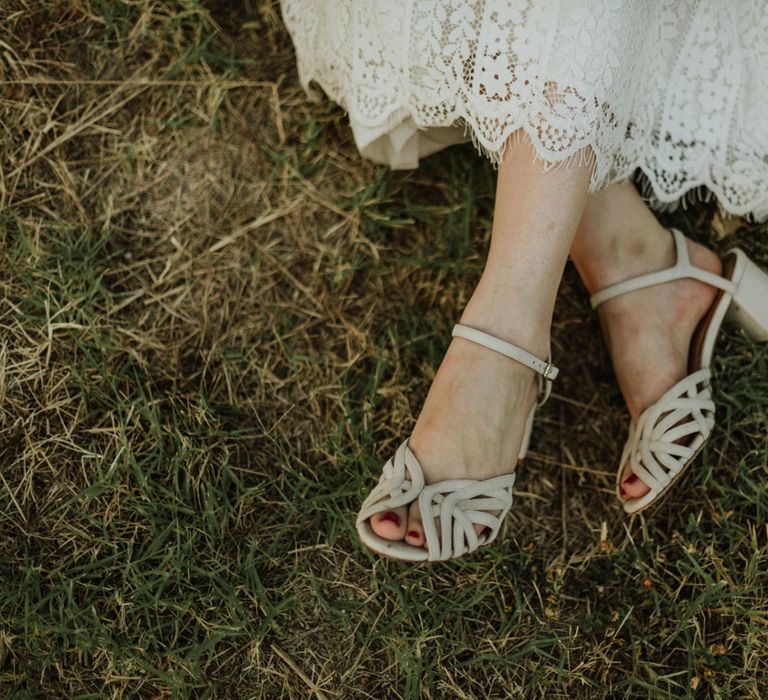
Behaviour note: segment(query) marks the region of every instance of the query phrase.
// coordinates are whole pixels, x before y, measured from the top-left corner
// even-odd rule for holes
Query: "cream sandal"
[[[384,466],[379,482],[363,503],[356,523],[361,542],[378,554],[407,561],[435,561],[456,558],[494,540],[512,504],[512,489],[515,479],[515,473],[479,481],[470,479],[448,480],[426,486],[422,469],[415,455],[409,448],[406,439]],[[479,330],[457,323],[453,328],[452,336],[462,337],[506,356],[532,369],[539,374],[539,400],[528,415],[519,460],[526,455],[536,407],[543,405],[551,391],[551,383],[560,371],[548,361],[542,360],[522,349]],[[425,547],[410,546],[402,540],[392,541],[379,537],[372,529],[369,520],[375,514],[410,504],[418,499],[425,537]],[[474,524],[486,526],[479,536],[475,531]]]
[[[636,423],[631,422],[617,475],[617,494],[628,514],[638,513],[657,502],[681,476],[702,449],[713,429],[715,408],[710,389],[711,371],[710,367],[717,336],[724,318],[739,325],[758,341],[768,341],[768,275],[752,262],[742,250],[736,248],[728,252],[723,261],[723,278],[691,265],[684,236],[680,231],[672,229],[677,255],[676,264],[668,269],[640,276],[605,288],[591,297],[592,308],[621,295],[652,286],[685,278],[691,278],[708,284],[720,290],[709,311],[700,322],[692,337],[689,355],[689,374],[643,412]],[[651,490],[640,498],[622,500],[620,491],[623,472],[628,460],[632,466],[632,472]]]

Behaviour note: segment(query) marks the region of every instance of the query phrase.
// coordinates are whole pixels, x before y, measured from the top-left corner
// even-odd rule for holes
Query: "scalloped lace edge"
[[[528,123],[520,123],[506,127],[497,141],[484,139],[476,122],[463,108],[455,107],[440,123],[426,124],[404,104],[394,107],[382,119],[374,120],[353,116],[347,106],[344,95],[334,96],[322,86],[315,76],[307,75],[300,69],[300,82],[311,101],[319,101],[323,93],[346,110],[349,119],[368,128],[381,131],[382,136],[395,127],[408,115],[420,130],[435,127],[458,126],[469,136],[477,152],[488,159],[497,167],[503,159],[503,153],[511,138],[515,142],[524,131],[535,151],[537,159],[554,168],[568,167],[574,162],[591,162],[595,164],[589,190],[594,192],[614,183],[632,178],[636,171],[640,171],[643,194],[652,208],[661,211],[670,211],[716,197],[721,213],[745,218],[754,221],[768,220],[768,201],[756,195],[740,206],[727,197],[722,187],[704,172],[697,178],[687,178],[686,183],[672,192],[660,187],[653,169],[639,157],[617,167],[614,155],[604,152],[597,144],[595,138],[582,137],[562,151],[549,151],[539,139],[535,125]],[[318,91],[311,86],[312,81],[322,89]],[[768,183],[768,164],[766,164],[766,180]]]

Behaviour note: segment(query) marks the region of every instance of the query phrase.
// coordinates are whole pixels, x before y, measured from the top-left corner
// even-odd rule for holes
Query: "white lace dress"
[[[638,167],[644,173],[657,203],[675,203],[702,185],[716,195],[725,211],[768,219],[768,3],[763,0],[313,0],[282,0],[283,17],[295,44],[301,82],[308,91],[312,80],[347,110],[357,146],[364,156],[395,168],[415,168],[420,158],[448,145],[471,138],[479,149],[498,163],[509,135],[522,128],[543,159],[558,164],[589,145],[596,159],[592,190],[630,176]]]

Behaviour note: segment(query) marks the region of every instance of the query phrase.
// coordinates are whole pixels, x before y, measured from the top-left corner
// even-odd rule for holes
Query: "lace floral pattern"
[[[418,129],[464,124],[478,147],[497,162],[511,133],[523,128],[543,159],[559,164],[589,145],[596,156],[592,189],[598,189],[642,169],[659,203],[673,203],[701,184],[710,189],[728,212],[768,219],[768,12],[760,0],[741,0],[735,4],[711,0],[535,2],[531,0],[316,0],[282,0],[283,16],[296,45],[300,79],[307,90],[313,80],[349,112],[351,124],[384,136],[407,116]]]

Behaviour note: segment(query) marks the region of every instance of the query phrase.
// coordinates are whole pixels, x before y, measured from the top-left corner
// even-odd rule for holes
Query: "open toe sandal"
[[[768,275],[749,259],[741,249],[734,248],[723,257],[723,277],[708,272],[691,265],[684,236],[679,230],[672,229],[677,258],[676,264],[668,269],[640,276],[605,288],[590,297],[593,308],[618,296],[652,286],[686,278],[698,280],[716,288],[719,293],[694,332],[689,350],[688,375],[665,393],[660,399],[643,411],[637,422],[631,421],[627,440],[621,458],[616,481],[617,496],[622,501],[625,512],[635,514],[659,502],[695,459],[709,438],[715,423],[715,407],[711,391],[711,362],[717,337],[724,319],[743,327],[756,341],[768,341]],[[640,498],[621,499],[622,475],[629,461],[632,471],[650,490]]]
[[[381,555],[407,561],[433,561],[457,558],[493,541],[497,536],[502,523],[512,504],[512,488],[515,481],[515,473],[482,480],[463,479],[442,481],[426,486],[422,468],[406,439],[386,463],[378,483],[365,500],[357,518],[357,529],[361,540],[368,548]],[[519,460],[527,453],[536,407],[542,405],[549,396],[552,383],[559,370],[548,361],[542,360],[519,347],[466,325],[455,324],[452,334],[493,350],[534,370],[539,376],[539,399],[528,415]],[[401,540],[391,541],[378,536],[371,527],[370,519],[373,515],[413,503],[418,500],[425,538],[424,547],[412,546]],[[484,526],[479,536],[475,530],[474,525]]]

